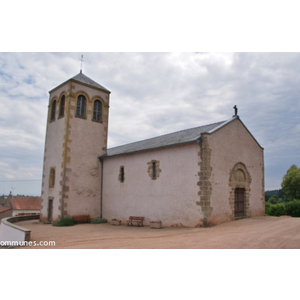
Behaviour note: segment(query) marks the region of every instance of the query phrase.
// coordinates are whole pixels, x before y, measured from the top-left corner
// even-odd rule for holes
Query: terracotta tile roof
[[[0,213],[10,210],[12,209],[10,207],[0,206]]]
[[[12,208],[15,210],[40,210],[41,206],[41,197],[22,196],[12,196],[11,200]]]

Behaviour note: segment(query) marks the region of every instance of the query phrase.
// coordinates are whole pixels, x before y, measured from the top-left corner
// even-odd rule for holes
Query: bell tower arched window
[[[76,116],[79,117],[85,118],[86,114],[86,100],[85,96],[81,95],[79,95],[77,99],[77,103]]]
[[[64,94],[61,98],[59,106],[59,117],[63,117],[64,116],[65,102],[65,98]]]
[[[102,120],[102,104],[100,100],[96,100],[94,101],[93,116],[93,120],[99,122],[103,121]]]
[[[54,100],[52,104],[51,109],[50,121],[54,121],[55,119],[56,105],[56,100]]]

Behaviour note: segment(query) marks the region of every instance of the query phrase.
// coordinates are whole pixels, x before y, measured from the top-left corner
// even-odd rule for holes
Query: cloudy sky
[[[80,56],[84,54],[83,73],[111,91],[111,100],[109,124],[109,147],[115,146],[180,130],[229,119],[233,114],[233,106],[237,105],[240,118],[265,150],[265,189],[279,189],[283,175],[292,164],[300,165],[300,98],[300,53],[195,53],[191,52],[171,53],[124,53],[119,52],[109,53],[35,53],[1,52],[0,60],[0,193],[28,194],[39,195],[41,191],[41,183],[46,123],[49,96],[48,91],[80,72]]]

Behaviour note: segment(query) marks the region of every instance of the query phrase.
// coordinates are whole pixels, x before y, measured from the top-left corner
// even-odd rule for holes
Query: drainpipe
[[[100,157],[99,156],[99,160],[101,164],[101,185],[100,189],[101,187],[100,194],[100,218],[102,218],[102,211],[103,195],[103,166],[104,162],[102,158]]]

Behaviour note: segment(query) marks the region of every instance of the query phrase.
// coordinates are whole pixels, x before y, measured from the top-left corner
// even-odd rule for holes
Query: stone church
[[[87,214],[94,218],[101,217],[110,220],[116,218],[125,222],[131,216],[145,216],[144,224],[148,225],[152,221],[162,220],[163,226],[184,226],[188,227],[209,226],[236,219],[264,215],[264,166],[263,149],[252,135],[236,113],[228,120],[171,133],[113,148],[107,149],[109,106],[111,92],[85,75],[81,72],[50,91],[44,159],[42,192],[41,221],[53,223],[61,217]]]

